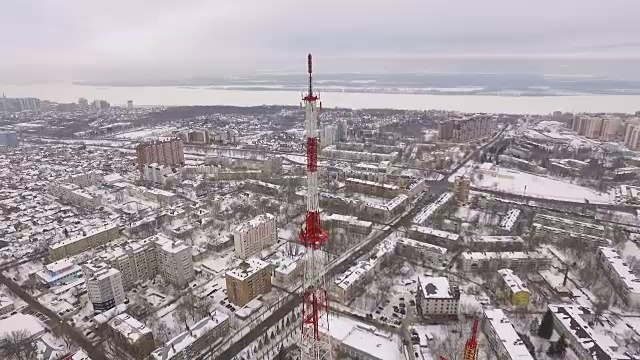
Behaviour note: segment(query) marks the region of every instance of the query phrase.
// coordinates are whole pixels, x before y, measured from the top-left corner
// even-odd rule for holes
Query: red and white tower
[[[319,142],[318,133],[318,109],[316,105],[318,98],[313,92],[312,85],[312,55],[308,54],[308,73],[309,77],[308,92],[303,98],[305,111],[307,162],[307,210],[305,226],[299,234],[300,241],[306,248],[305,262],[303,282],[302,323],[302,339],[301,346],[302,359],[306,360],[311,359],[318,360],[331,358],[331,348],[328,334],[321,334],[320,328],[328,329],[329,324],[328,315],[329,297],[323,270],[326,263],[326,254],[322,249],[328,240],[328,233],[322,229],[320,215],[318,189],[317,156]]]

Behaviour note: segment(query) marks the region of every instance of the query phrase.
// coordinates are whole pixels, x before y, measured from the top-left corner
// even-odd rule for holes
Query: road
[[[102,350],[96,347],[83,336],[79,331],[64,321],[53,311],[45,307],[17,284],[0,273],[0,282],[6,286],[15,294],[23,300],[33,309],[41,313],[49,318],[52,325],[58,325],[67,336],[75,343],[82,347],[92,360],[107,360]]]

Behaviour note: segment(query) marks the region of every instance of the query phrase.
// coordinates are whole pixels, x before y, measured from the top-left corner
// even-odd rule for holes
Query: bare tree
[[[4,359],[31,360],[36,358],[37,348],[29,332],[25,330],[16,330],[18,331],[13,331],[4,337],[3,344],[0,348],[0,356]]]

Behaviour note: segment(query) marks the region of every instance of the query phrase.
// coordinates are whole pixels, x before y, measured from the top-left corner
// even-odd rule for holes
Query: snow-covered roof
[[[366,203],[367,206],[373,208],[382,210],[387,211],[391,211],[402,204],[403,203],[408,199],[408,195],[400,194],[395,197],[384,204],[380,204],[368,201]]]
[[[151,329],[146,326],[136,319],[126,313],[122,313],[117,315],[108,322],[109,327],[110,327],[124,336],[132,344],[145,335],[151,333]]]
[[[84,239],[88,237],[93,236],[99,233],[109,231],[119,226],[115,225],[108,225],[98,228],[94,229],[90,231],[84,235],[79,235],[62,241],[54,244],[49,247],[52,249],[56,249],[73,243]]]
[[[352,216],[339,214],[334,214],[324,217],[325,220],[330,221],[335,221],[348,223],[350,225],[367,228],[365,227],[371,227],[373,223],[369,221],[359,220],[356,216]]]
[[[453,233],[428,227],[416,225],[415,224],[411,226],[410,231],[412,231],[428,235],[434,236],[438,238],[446,239],[452,241],[459,241],[460,235]]]
[[[395,240],[385,239],[372,250],[368,259],[366,260],[361,260],[335,279],[334,284],[342,289],[346,289],[358,280],[362,275],[375,268],[377,264],[383,260],[387,254],[391,253],[394,251],[396,244]]]
[[[436,245],[407,238],[402,237],[395,239],[400,246],[400,244],[436,253],[443,255],[448,251],[447,249]]]
[[[329,330],[326,329],[326,325],[322,324],[320,331],[325,334],[328,334],[336,342],[341,343],[362,353],[368,355],[370,359],[391,360],[400,360],[405,358],[402,355],[402,344],[397,336],[347,317],[333,314],[329,314]]]
[[[625,285],[629,292],[640,294],[640,278],[632,272],[630,268],[615,249],[610,247],[599,247],[598,251],[605,257],[606,261],[610,263],[612,268],[615,270],[616,275]]]
[[[457,293],[451,289],[448,279],[445,277],[424,277],[420,276],[418,280],[422,297],[426,299],[452,299],[459,298],[459,294],[455,294]]]
[[[381,183],[372,181],[365,180],[354,178],[348,178],[347,177],[346,182],[350,182],[365,185],[379,187],[384,188],[390,190],[398,190],[399,188],[397,185]]]
[[[257,228],[259,226],[267,222],[275,222],[275,216],[269,213],[265,213],[257,216],[250,220],[245,222],[242,224],[236,227],[235,232],[241,232],[246,231],[249,229]]]
[[[0,309],[3,309],[10,306],[14,304],[13,300],[10,298],[5,294],[0,292]]]
[[[500,269],[497,271],[499,275],[507,287],[511,288],[512,293],[516,293],[522,291],[529,292],[529,291],[524,284],[520,278],[516,275],[512,269],[504,268],[506,269]]]
[[[206,334],[219,326],[225,326],[228,320],[228,316],[220,312],[216,311],[193,325],[188,327],[188,330],[180,334],[166,343],[163,347],[157,349],[150,355],[157,360],[168,360],[179,354],[197,340]]]
[[[482,236],[477,236],[472,238],[473,242],[495,243],[524,243],[524,240],[519,236],[492,236],[484,235]]]
[[[442,206],[449,202],[453,197],[453,192],[446,192],[441,195],[435,202],[431,203],[417,214],[413,219],[413,223],[418,224],[423,224]]]
[[[248,184],[251,184],[272,189],[277,190],[278,190],[282,187],[279,185],[273,184],[265,182],[258,180],[250,179],[248,179],[244,181]]]
[[[120,304],[115,307],[96,315],[92,318],[92,321],[97,325],[106,323],[115,316],[126,311],[127,309],[127,305],[125,304]]]
[[[45,329],[42,324],[38,321],[35,316],[18,313],[7,318],[0,320],[0,339],[4,339],[8,335],[15,331],[19,331],[23,330],[27,332],[33,336],[40,335],[44,333]]]
[[[598,360],[629,359],[630,358],[613,350],[618,348],[618,344],[610,337],[603,332],[596,332],[588,323],[593,316],[593,312],[590,308],[579,305],[563,304],[549,304],[548,308],[563,326],[564,330],[577,340],[578,343],[591,354],[593,358]]]
[[[549,258],[549,254],[544,254],[538,251],[520,252],[522,251],[515,251],[513,252],[463,252],[462,255],[463,259],[468,260],[480,260],[501,259],[499,258],[516,260],[521,259],[540,259]]]
[[[76,352],[69,358],[66,360],[91,360],[91,359],[83,350],[79,350]]]
[[[571,227],[579,227],[588,228],[599,231],[603,231],[605,230],[604,226],[596,224],[589,223],[557,217],[545,214],[536,214],[536,221],[541,219]]]
[[[512,230],[522,210],[518,209],[512,209],[507,212],[507,214],[503,218],[500,223],[499,227],[508,231]]]
[[[179,240],[175,241],[166,237],[157,236],[155,242],[164,252],[176,254],[185,251],[190,251],[190,246]]]
[[[226,272],[226,275],[237,279],[238,280],[242,281],[248,278],[259,271],[269,266],[269,263],[268,263],[256,258],[249,258],[241,263],[235,268]]]
[[[70,257],[66,258],[64,258],[46,265],[45,266],[46,270],[51,273],[57,273],[61,271],[66,270],[74,266],[75,262],[74,258]]]
[[[533,360],[533,359],[526,346],[507,317],[505,315],[502,309],[484,309],[484,315],[492,330],[497,337],[496,342],[499,342],[509,355],[509,359],[514,360]]]

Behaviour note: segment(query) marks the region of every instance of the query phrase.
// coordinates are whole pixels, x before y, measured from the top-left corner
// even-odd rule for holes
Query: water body
[[[554,111],[577,112],[610,112],[633,113],[640,110],[640,95],[590,95],[568,96],[500,96],[478,95],[436,95],[414,94],[381,94],[328,92],[322,94],[323,107],[368,108],[386,108],[420,110],[432,109],[474,112],[533,114],[547,114]],[[59,102],[76,102],[79,97],[106,100],[116,105],[122,105],[132,99],[135,105],[221,105],[244,106],[269,105],[299,105],[302,93],[291,91],[253,91],[213,89],[206,87],[175,87],[171,86],[143,87],[105,87],[87,86],[62,83],[51,83],[36,85],[0,85],[0,92],[4,92],[7,97],[34,97]]]

